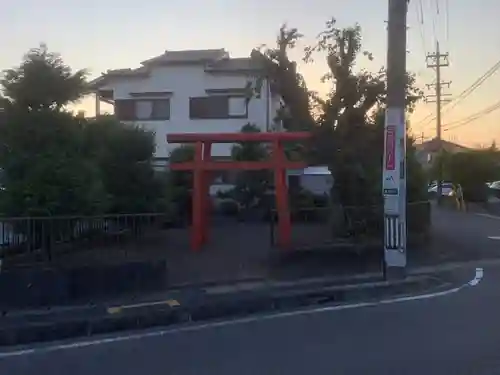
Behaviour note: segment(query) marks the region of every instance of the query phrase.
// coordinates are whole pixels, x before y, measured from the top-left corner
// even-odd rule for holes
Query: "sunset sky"
[[[262,44],[273,44],[279,25],[286,22],[306,35],[302,45],[311,43],[316,34],[323,29],[325,21],[332,16],[336,18],[339,26],[349,26],[358,21],[363,28],[364,48],[374,53],[376,60],[369,65],[359,65],[375,69],[385,64],[387,0],[276,0],[266,1],[244,0],[151,0],[143,2],[121,0],[69,2],[60,0],[21,0],[3,5],[0,17],[0,30],[5,39],[0,56],[0,70],[17,65],[26,51],[42,42],[46,42],[50,50],[61,53],[66,62],[76,69],[88,67],[93,78],[109,68],[136,67],[140,61],[160,54],[165,50],[225,48],[234,56],[247,56],[252,48]],[[408,69],[417,73],[420,86],[434,81],[434,72],[425,66],[425,54],[434,49],[436,36],[440,42],[442,51],[450,54],[450,67],[442,69],[443,79],[452,81],[451,89],[445,91],[456,96],[500,60],[500,2],[496,0],[411,0],[408,18]],[[443,138],[470,146],[487,145],[495,139],[500,143],[500,109],[463,126],[453,127],[458,121],[500,101],[500,72],[498,72],[458,105],[443,115],[443,128],[454,127],[443,133]],[[413,133],[429,138],[435,134],[435,123],[418,123],[435,109],[435,104],[422,103],[411,117]],[[319,83],[319,78],[326,68],[319,58],[316,64],[300,67],[311,89],[326,92],[328,87]],[[78,106],[91,114],[93,110],[92,100],[86,100]],[[419,21],[420,3],[423,10],[423,23]],[[301,58],[299,49],[294,57]]]

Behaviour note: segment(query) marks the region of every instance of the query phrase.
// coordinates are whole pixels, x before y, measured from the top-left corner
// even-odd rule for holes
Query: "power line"
[[[439,42],[437,42],[435,52],[427,55],[427,67],[435,69],[436,77],[435,83],[426,85],[430,88],[432,87],[436,90],[434,95],[428,95],[427,98],[435,98],[431,101],[427,100],[427,102],[436,102],[436,113],[435,117],[437,121],[436,123],[437,137],[439,140],[441,137],[441,115],[442,107],[443,103],[449,102],[450,100],[443,98],[450,95],[442,93],[442,87],[445,86],[449,87],[451,82],[443,82],[441,79],[441,68],[449,66],[448,53],[440,53],[440,47]]]
[[[427,95],[425,99],[427,103],[433,102],[437,103],[436,114],[430,113],[423,119],[416,124],[417,126],[427,121],[426,125],[435,119],[437,119],[438,137],[439,139],[440,116],[442,108],[452,100],[442,98],[450,94],[442,94],[442,86],[450,86],[451,82],[441,82],[441,68],[449,66],[449,58],[448,53],[441,53],[439,47],[439,42],[436,42],[436,51],[433,53],[427,54],[426,58],[427,62],[427,67],[435,69],[436,75],[436,79],[435,83],[426,85],[429,88],[434,87],[435,91],[434,95]],[[427,100],[430,98],[435,98],[432,100]]]
[[[500,108],[500,101],[490,105],[490,106],[470,115],[462,119],[446,124],[447,128],[444,130],[449,130],[449,129],[464,125],[481,118],[488,114],[495,111]],[[456,126],[450,126],[452,125],[458,125]]]
[[[419,0],[419,2],[414,4],[417,6],[413,9],[415,9],[417,18],[417,22],[419,26],[419,30],[422,44],[422,46],[424,53],[427,53],[426,42],[425,29],[424,14],[423,9],[422,0]]]
[[[428,7],[432,15],[432,27],[434,35],[433,43],[440,42],[440,43],[444,40],[445,44],[449,49],[449,0],[429,0]]]
[[[445,0],[445,35],[446,43],[450,44],[449,43],[449,0]]]
[[[443,131],[448,131],[454,129],[467,125],[487,115],[500,109],[500,101],[499,101],[477,112],[470,115],[465,118],[446,124],[447,127]]]
[[[500,60],[499,60],[469,86],[465,89],[453,100],[443,105],[443,109],[446,108],[445,113],[449,112],[476,90],[487,80],[496,72],[500,69]],[[425,123],[423,126],[426,126],[437,117],[432,113],[430,113],[423,119],[418,122],[415,126]],[[451,105],[451,107],[447,106]]]
[[[431,0],[426,3],[428,9],[433,13],[431,18],[432,22],[433,39],[433,43],[437,45],[439,42],[437,26],[437,21],[439,21],[440,9],[439,0],[434,0],[434,4]],[[431,112],[425,117],[415,124],[417,126],[425,122],[425,125],[436,119],[435,114]],[[417,5],[420,15],[421,27],[424,23],[424,19],[423,0],[419,0]],[[424,44],[424,50],[426,53],[426,59],[428,60],[429,56],[430,56],[425,47],[425,41]],[[422,33],[425,31],[421,31],[422,35],[422,39],[426,40],[425,39],[425,34]],[[448,56],[445,57],[448,59]]]
[[[432,28],[434,36],[434,42],[438,42],[437,25],[437,19],[436,14],[433,13],[432,22]],[[432,4],[429,5],[432,7]],[[436,0],[436,4],[437,4],[437,0]]]
[[[417,126],[418,126],[423,123],[426,122],[425,125],[425,126],[429,124],[431,121],[435,119],[434,115],[435,114],[431,112],[425,117],[414,125]],[[426,121],[427,119],[429,121]],[[432,116],[432,120],[431,118]]]
[[[489,70],[480,77],[471,85],[459,94],[453,102],[453,104],[446,109],[445,113],[449,112],[453,109],[461,102],[469,96],[475,91],[487,80],[496,72],[500,69],[500,60],[492,66]]]
[[[427,55],[427,67],[435,69],[436,76],[435,83],[427,86],[435,88],[435,94],[434,94],[436,106],[436,138],[438,141],[439,147],[442,148],[441,135],[442,137],[442,127],[441,118],[442,104],[448,100],[442,98],[447,95],[442,92],[442,87],[445,86],[449,87],[450,82],[443,82],[441,79],[441,68],[449,66],[448,53],[441,53],[439,41],[436,41],[436,49],[434,53]],[[443,173],[441,163],[438,163],[438,183],[437,187],[438,199],[438,205],[441,201],[442,189],[441,182]]]

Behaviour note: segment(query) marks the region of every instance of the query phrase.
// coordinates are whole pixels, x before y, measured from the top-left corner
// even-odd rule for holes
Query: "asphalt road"
[[[272,316],[258,316],[251,319],[193,326],[165,331],[150,331],[139,333],[124,333],[117,336],[95,337],[88,341],[82,340],[17,349],[13,352],[0,354],[0,374],[19,375],[47,374],[96,375],[108,374],[133,375],[175,375],[244,375],[347,374],[396,375],[407,374],[500,375],[500,266],[485,267],[482,280],[476,286],[467,286],[448,294],[417,300],[409,300],[371,306],[353,306],[347,309],[329,308],[313,309]],[[500,220],[477,215],[451,216],[444,212],[442,225],[457,242],[467,244],[485,252],[500,251],[500,241],[487,237],[500,235]],[[470,278],[474,277],[474,270],[470,269]]]
[[[467,213],[463,213],[446,209],[440,209],[437,207],[433,207],[432,214],[432,223],[434,242],[442,246],[446,246],[458,253],[463,253],[463,259],[491,258],[500,257],[500,216],[496,216],[484,214]]]
[[[0,373],[12,375],[57,374],[87,375],[116,374],[124,375],[189,374],[239,375],[296,374],[369,374],[373,375],[408,374],[460,374],[489,375],[500,374],[500,288],[500,268],[485,268],[483,280],[477,285],[465,287],[457,292],[433,298],[338,310],[312,310],[272,317],[259,317],[253,320],[225,322],[218,325],[192,326],[188,328],[168,331],[150,331],[129,336],[111,336],[89,340],[39,346],[31,350],[15,352],[0,359]]]

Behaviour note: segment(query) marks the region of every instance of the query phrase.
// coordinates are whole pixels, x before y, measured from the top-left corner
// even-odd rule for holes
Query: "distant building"
[[[443,150],[450,153],[454,153],[470,151],[473,149],[461,145],[444,140],[439,140],[435,138],[431,140],[426,142],[416,145],[416,158],[421,164],[424,168],[430,168],[439,152]]]
[[[109,70],[90,84],[96,96],[96,113],[101,114],[100,103],[104,102],[113,105],[115,116],[121,121],[137,123],[154,132],[156,139],[156,150],[155,155],[156,165],[163,166],[167,164],[169,155],[173,148],[179,146],[166,144],[167,133],[185,133],[204,132],[208,133],[231,132],[239,132],[243,125],[252,123],[260,127],[262,131],[271,131],[280,130],[280,124],[273,123],[281,104],[280,97],[271,92],[270,85],[263,77],[263,68],[251,57],[233,58],[223,49],[206,50],[167,51],[156,57],[143,61],[138,69],[127,69]],[[231,144],[215,144],[211,154],[216,157],[230,157]],[[255,91],[249,100],[250,90]]]
[[[314,194],[322,195],[323,194],[329,195],[334,182],[334,179],[331,172],[327,166],[312,166],[299,170],[289,170],[287,174],[289,186],[299,187],[308,191]]]

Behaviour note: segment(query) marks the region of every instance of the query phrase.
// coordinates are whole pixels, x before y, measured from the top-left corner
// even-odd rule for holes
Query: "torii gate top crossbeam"
[[[275,142],[273,141],[289,142],[305,140],[311,138],[311,133],[307,132],[290,132],[268,133],[238,133],[183,133],[167,134],[167,142],[172,143],[193,143],[200,142],[223,143],[246,142]]]

